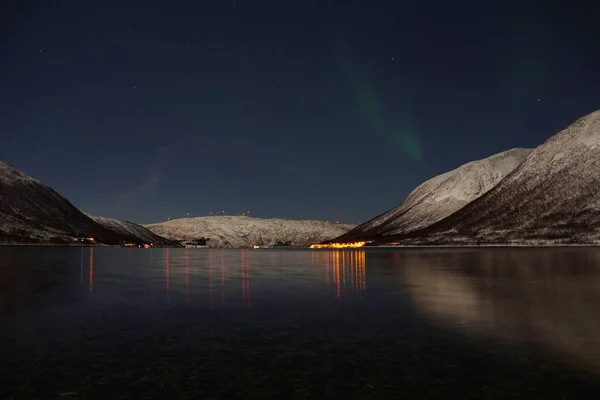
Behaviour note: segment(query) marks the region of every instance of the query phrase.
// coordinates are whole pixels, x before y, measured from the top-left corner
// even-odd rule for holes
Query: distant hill
[[[401,204],[358,226],[340,237],[333,240],[343,242],[361,240],[368,240],[379,237],[399,234],[414,231],[428,226],[450,215],[484,194],[491,189],[506,176],[522,163],[532,150],[528,149],[517,148],[500,153],[481,160],[473,161],[424,182],[411,192]]]
[[[187,218],[177,219],[157,224],[145,225],[149,230],[168,239],[183,241],[193,241],[203,238],[209,239],[207,243],[208,247],[246,247],[254,245],[272,245],[283,244],[295,247],[303,247],[336,237],[354,227],[353,225],[333,224],[324,221],[277,219],[262,219],[243,216],[211,216],[209,217]]]
[[[76,236],[94,237],[96,242],[116,245],[128,241],[144,242],[148,236],[136,234],[130,231],[126,235],[122,229],[117,229],[109,224],[104,225],[84,214],[58,193],[48,186],[20,171],[4,161],[0,161],[0,243],[52,243],[63,244],[72,243]],[[168,243],[164,239],[160,240],[154,235],[155,243]]]

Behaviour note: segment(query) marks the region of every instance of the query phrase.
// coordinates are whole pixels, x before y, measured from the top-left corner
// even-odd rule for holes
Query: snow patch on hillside
[[[17,182],[26,183],[33,183],[40,184],[39,181],[20,171],[15,168],[3,160],[0,160],[0,182],[4,184],[13,184]]]

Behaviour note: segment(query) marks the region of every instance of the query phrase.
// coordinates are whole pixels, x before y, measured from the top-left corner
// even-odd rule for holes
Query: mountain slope
[[[106,243],[118,242],[119,238],[117,234],[108,230],[96,223],[81,212],[66,199],[49,187],[16,169],[4,161],[0,161],[0,240],[21,242],[45,240],[67,236],[75,236],[78,232],[82,235],[94,237]]]
[[[76,236],[94,237],[97,242],[107,244],[120,244],[124,241],[146,242],[149,237],[153,243],[163,243],[155,236],[142,227],[136,228],[130,223],[117,223],[118,221],[96,218],[92,219],[73,206],[70,202],[48,186],[29,176],[5,162],[0,160],[0,243],[71,243]],[[101,223],[97,222],[93,219],[98,219]]]
[[[164,244],[169,241],[161,236],[155,234],[146,228],[136,223],[108,218],[100,217],[88,214],[85,214],[90,218],[104,227],[109,230],[117,233],[129,241],[135,242],[140,241],[147,243]]]
[[[500,153],[484,159],[467,163],[453,170],[433,178],[423,183],[413,190],[400,205],[360,225],[335,241],[350,241],[403,233],[420,229],[428,226],[459,210],[467,204],[481,196],[493,187],[525,160],[532,150],[517,148]]]
[[[254,245],[274,245],[279,242],[284,243],[289,242],[292,247],[301,247],[327,240],[340,235],[353,227],[349,225],[333,224],[323,221],[307,221],[280,219],[262,219],[243,216],[213,216],[211,217],[185,218],[145,226],[151,231],[169,239],[182,241],[199,239],[203,237],[209,239],[208,245],[212,247],[246,247]]]
[[[537,147],[526,160],[494,188],[478,199],[447,218],[429,227],[411,234],[403,240],[409,243],[597,243],[600,239],[600,111],[596,111],[578,120]]]

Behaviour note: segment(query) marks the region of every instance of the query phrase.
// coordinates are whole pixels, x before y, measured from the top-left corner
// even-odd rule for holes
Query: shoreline
[[[552,244],[511,244],[508,243],[504,244],[491,244],[471,245],[467,244],[455,245],[450,244],[444,245],[398,245],[388,246],[390,245],[365,246],[365,248],[401,248],[408,249],[431,248],[546,248],[551,247],[555,248],[564,247],[600,247],[600,243],[592,244],[558,244],[560,243]]]
[[[312,249],[309,247],[284,247],[262,248],[252,250],[317,250],[321,251],[326,250],[351,250],[353,251],[361,249],[397,249],[408,250],[431,249],[497,249],[502,248],[529,249],[542,248],[546,249],[553,248],[599,248],[600,244],[593,244],[588,244],[493,244],[471,245],[469,244],[453,245],[385,245],[365,246],[354,248],[350,247],[346,248],[316,248]],[[90,248],[94,247],[107,248],[130,248],[118,245],[108,245],[104,244],[88,245],[57,244],[39,243],[0,243],[0,247],[54,247],[77,248]],[[253,249],[251,247],[189,247],[188,249],[201,250],[220,249]],[[172,246],[159,247],[157,246],[153,248],[186,248],[184,247]],[[138,248],[137,246],[132,248]]]

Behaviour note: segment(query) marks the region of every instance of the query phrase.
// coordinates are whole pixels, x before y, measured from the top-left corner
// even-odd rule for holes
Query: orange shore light
[[[309,248],[313,249],[332,248],[336,249],[351,248],[358,248],[362,247],[367,243],[365,242],[355,242],[353,243],[342,243],[320,244],[312,244]]]

